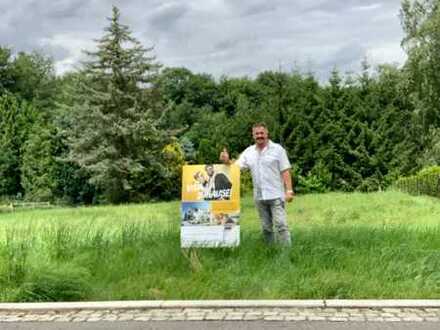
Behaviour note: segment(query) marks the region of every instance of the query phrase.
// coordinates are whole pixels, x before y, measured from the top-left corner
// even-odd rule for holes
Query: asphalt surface
[[[252,330],[267,329],[271,330],[282,329],[311,330],[337,330],[335,329],[365,330],[439,330],[439,322],[334,322],[322,322],[318,321],[308,322],[276,322],[254,321],[202,321],[190,322],[192,321],[178,322],[161,321],[155,322],[134,322],[91,322],[85,323],[51,322],[32,322],[10,323],[0,323],[0,330],[83,330],[87,329],[100,330],[154,330],[212,330],[227,329]]]

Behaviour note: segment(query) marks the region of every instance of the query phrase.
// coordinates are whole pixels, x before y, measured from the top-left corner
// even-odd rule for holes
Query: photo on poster
[[[194,177],[195,181],[201,185],[202,191],[202,195],[204,200],[230,200],[231,196],[232,188],[232,183],[229,177],[229,173],[226,173],[226,166],[216,166],[212,164],[208,164],[204,166],[204,170],[194,173]]]
[[[239,225],[239,213],[237,212],[234,213],[218,212],[211,211],[212,216],[216,225],[223,226],[226,228],[230,228],[233,226]]]
[[[214,224],[211,214],[210,209],[210,202],[183,202],[181,205],[181,222],[182,226],[199,225],[210,225]]]
[[[227,166],[216,164],[208,164],[206,165],[195,165],[185,166],[183,181],[182,200],[194,200],[217,201],[230,201],[233,197],[233,191],[240,188],[234,186],[234,179],[231,170],[231,166]]]

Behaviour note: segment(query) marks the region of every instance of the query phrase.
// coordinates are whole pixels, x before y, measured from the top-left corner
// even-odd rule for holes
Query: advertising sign
[[[239,219],[240,211],[240,170],[238,166],[234,165],[228,165],[209,164],[207,165],[188,165],[183,167],[182,180],[181,230],[181,245],[183,248],[194,247],[231,247],[239,245],[240,231]]]

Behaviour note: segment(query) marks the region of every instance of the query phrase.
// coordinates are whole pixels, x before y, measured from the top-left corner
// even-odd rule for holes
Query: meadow
[[[237,248],[181,250],[180,245],[180,203],[176,202],[32,210],[20,210],[0,213],[0,302],[154,299],[306,299],[329,298],[440,298],[440,200],[431,197],[411,196],[397,191],[371,193],[333,193],[298,196],[288,207],[288,219],[293,238],[292,249],[265,246],[262,241],[258,218],[251,197],[242,197],[241,212],[241,245]]]

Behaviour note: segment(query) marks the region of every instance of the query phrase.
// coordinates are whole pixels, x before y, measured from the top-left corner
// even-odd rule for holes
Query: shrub
[[[421,170],[415,175],[398,179],[394,184],[394,188],[412,194],[418,195],[422,194],[436,197],[440,197],[440,166],[432,166]]]
[[[305,176],[301,175],[298,168],[294,167],[291,174],[294,179],[294,183],[295,191],[302,193],[324,193],[330,191],[331,184],[332,180],[332,175],[326,166],[322,162],[318,162]]]

